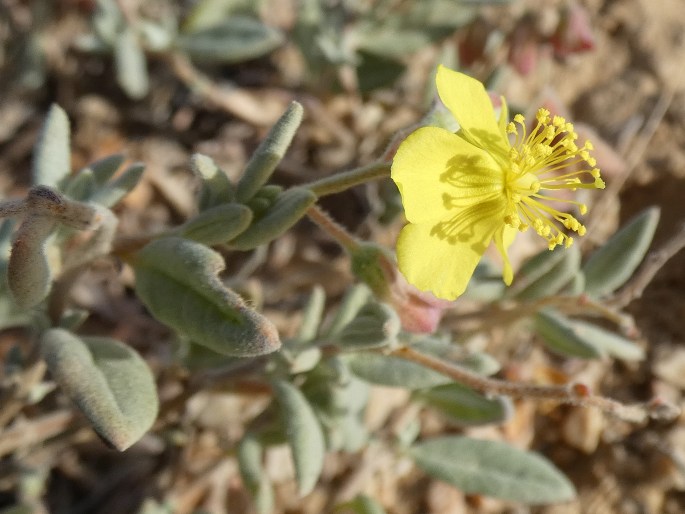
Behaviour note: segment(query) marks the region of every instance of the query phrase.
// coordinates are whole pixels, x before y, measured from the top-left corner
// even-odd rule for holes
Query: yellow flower
[[[547,109],[538,110],[536,127],[528,135],[523,116],[517,114],[509,124],[506,104],[502,98],[502,113],[497,121],[491,101],[482,84],[468,76],[440,66],[436,78],[438,92],[442,101],[459,122],[460,130],[456,133],[437,127],[421,127],[400,144],[393,162],[391,175],[400,190],[408,224],[402,229],[397,244],[398,267],[410,283],[441,298],[452,300],[462,294],[476,266],[489,244],[494,241],[504,260],[503,280],[509,286],[514,276],[506,251],[518,232],[531,228],[547,240],[550,250],[561,243],[568,248],[574,241],[565,231],[584,235],[585,227],[572,215],[555,209],[552,205],[562,202],[574,205],[582,215],[588,208],[578,202],[554,197],[555,193],[562,189],[605,188],[595,161],[588,153],[593,148],[589,142],[579,148],[574,141],[578,138],[571,123],[558,116],[551,117]]]

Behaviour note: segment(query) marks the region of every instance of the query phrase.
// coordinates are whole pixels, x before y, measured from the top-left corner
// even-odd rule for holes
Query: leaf
[[[511,402],[508,398],[502,397],[489,398],[459,383],[451,383],[428,389],[416,391],[412,394],[415,398],[440,411],[451,421],[463,426],[472,426],[493,423],[503,423],[510,418],[513,412],[513,407]]]
[[[201,0],[193,4],[193,5],[183,24],[183,28],[184,32],[194,32],[201,29],[213,26],[221,22],[227,17],[233,13],[246,13],[256,15],[259,7],[259,3],[252,0]]]
[[[465,437],[454,436],[431,439],[411,447],[408,452],[417,465],[430,475],[451,484],[467,494],[479,494],[527,504],[545,504],[563,502],[575,498],[576,494],[573,486],[567,478],[545,458],[540,455],[520,450],[500,441],[477,440]]]
[[[114,154],[94,162],[83,168],[75,175],[67,179],[62,188],[63,191],[69,198],[80,201],[85,201],[90,199],[97,189],[103,187],[107,181],[111,179],[125,159],[124,154]]]
[[[44,333],[41,339],[41,350],[51,374],[64,391],[85,414],[98,434],[121,452],[137,441],[152,425],[157,415],[158,401],[154,379],[148,366],[133,349],[113,339],[98,337],[79,337],[63,329],[50,329]]]
[[[234,238],[241,233],[249,226],[252,219],[252,210],[241,204],[231,203],[216,206],[203,211],[196,216],[174,230],[172,234],[208,245],[214,245],[224,243]]]
[[[193,59],[221,63],[235,63],[263,56],[282,44],[283,37],[280,31],[265,25],[253,18],[241,16],[232,16],[218,24],[187,34],[179,36],[176,41],[178,48]]]
[[[296,337],[292,341],[296,346],[313,340],[317,335],[321,321],[325,304],[325,292],[322,286],[317,284],[313,288],[306,306],[303,311],[303,318]]]
[[[652,207],[636,216],[591,256],[583,268],[586,281],[585,289],[588,294],[598,298],[613,292],[626,282],[632,275],[648,251],[660,218],[660,208]]]
[[[483,258],[478,264],[469,282],[466,290],[463,294],[464,297],[482,302],[492,302],[501,298],[505,292],[509,292],[511,289],[506,287],[502,279],[502,274],[501,270],[497,269],[489,259]]]
[[[312,491],[322,471],[325,452],[325,443],[322,429],[309,403],[301,391],[288,382],[278,380],[273,382],[277,402],[281,409],[289,443],[291,448],[299,489],[300,496],[305,496]]]
[[[363,285],[359,284],[352,287],[346,292],[334,317],[328,328],[324,330],[324,336],[329,337],[338,335],[349,322],[356,316],[359,311],[368,301],[371,295],[369,289]]]
[[[481,375],[488,376],[495,374],[501,369],[500,363],[492,356],[484,352],[478,352],[468,353],[448,339],[441,339],[434,337],[425,337],[420,340],[412,344],[413,348],[419,351],[430,355],[437,358],[455,363]]]
[[[201,211],[221,204],[233,202],[235,198],[233,186],[223,170],[220,169],[211,158],[202,154],[196,153],[191,156],[191,168],[196,177],[200,179],[200,187],[198,193],[198,206]]]
[[[251,226],[230,243],[231,247],[238,250],[249,250],[273,240],[291,227],[304,216],[309,207],[316,201],[316,195],[306,188],[291,188],[278,196],[276,200],[260,218],[253,222]]]
[[[263,454],[263,449],[261,443],[255,437],[250,434],[246,434],[240,442],[238,446],[237,458],[240,472],[243,482],[252,495],[254,500],[256,509],[259,514],[268,514],[273,512],[274,504],[273,489],[262,464]]]
[[[620,359],[628,361],[634,361],[643,360],[645,357],[644,349],[639,346],[634,342],[619,335],[604,329],[593,324],[578,320],[572,320],[573,329],[579,337],[589,342],[599,350],[603,354]]]
[[[556,337],[564,340],[561,345],[569,345],[575,348],[579,341],[585,347],[591,347],[597,356],[609,356],[629,361],[635,361],[644,359],[644,350],[632,341],[585,321],[571,319],[555,311],[545,312],[551,321],[546,321],[554,326],[545,330],[557,330],[559,334],[551,336],[554,341]]]
[[[115,43],[116,38],[125,22],[122,14],[115,0],[96,0],[96,10],[93,17],[92,25],[95,32],[99,38],[111,45]]]
[[[397,336],[401,329],[401,323],[398,315],[390,306],[375,301],[371,301],[361,308],[353,320],[348,323],[337,336],[337,343],[345,350],[355,350],[376,348],[391,345],[397,342]]]
[[[295,134],[301,123],[304,111],[300,103],[293,101],[270,130],[266,137],[255,151],[247,164],[244,172],[237,185],[236,194],[237,201],[247,202],[268,180],[284,156]]]
[[[410,390],[431,388],[440,385],[453,382],[450,378],[444,375],[411,361],[396,356],[367,352],[357,352],[346,354],[341,354],[340,358],[356,376],[370,383],[387,386],[405,388]],[[421,352],[462,367],[467,370],[487,376],[498,371],[499,363],[487,354],[462,355],[452,342],[426,338],[413,344],[412,347]]]
[[[198,243],[175,237],[157,239],[145,246],[133,259],[136,279],[136,289],[141,299],[154,317],[196,342],[224,355],[244,357],[261,355],[277,350],[281,345],[277,330],[270,321],[246,305],[240,296],[224,286],[216,275],[224,269],[224,261],[218,253]]]
[[[70,146],[70,129],[68,117],[63,109],[58,104],[52,104],[43,125],[40,137],[34,149],[32,185],[45,185],[57,189],[61,183],[71,173]]]
[[[108,182],[114,175],[119,168],[124,163],[125,157],[123,154],[114,154],[98,160],[90,164],[85,168],[91,171],[96,183],[101,186]]]
[[[141,178],[145,168],[144,163],[135,163],[130,166],[120,175],[109,182],[92,196],[91,201],[109,208],[115,205],[137,185]]]
[[[541,337],[548,348],[562,355],[566,356],[584,358],[588,359],[601,357],[601,352],[592,344],[578,335],[569,319],[557,312],[551,309],[546,309],[536,314],[534,324],[535,330]]]
[[[380,385],[405,388],[410,390],[427,388],[451,382],[449,378],[437,372],[410,361],[397,357],[367,352],[356,352],[339,356],[356,376],[370,383]]]
[[[350,501],[336,507],[334,511],[337,514],[386,514],[386,512],[381,505],[372,498],[366,495],[360,494]]]
[[[544,250],[527,261],[516,276],[516,281],[509,292],[508,296],[523,300],[535,299],[556,294],[566,285],[572,282],[580,270],[581,255],[578,246],[574,245],[568,248],[558,247],[552,251]]]
[[[65,195],[74,200],[79,201],[86,201],[94,192],[96,187],[96,183],[91,170],[87,168],[81,170],[75,175],[69,178],[65,185],[62,188]]]
[[[119,85],[129,97],[137,100],[142,98],[149,92],[149,80],[145,53],[140,45],[137,37],[133,30],[127,28],[118,34],[114,46],[114,56],[117,82]]]

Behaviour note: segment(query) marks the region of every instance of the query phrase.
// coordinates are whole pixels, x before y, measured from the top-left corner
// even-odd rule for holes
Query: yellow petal
[[[436,83],[440,99],[452,113],[459,123],[467,138],[482,148],[506,158],[509,146],[498,126],[498,121],[495,117],[491,100],[482,83],[467,75],[452,70],[441,65],[437,68]]]
[[[495,244],[501,254],[503,261],[503,280],[507,286],[511,285],[513,278],[513,270],[508,255],[508,249],[515,239],[518,230],[508,225],[504,225],[495,233],[494,240]]]
[[[495,233],[502,224],[502,211],[498,214],[476,219],[470,223],[465,223],[466,229],[460,232],[459,236],[450,240],[439,237],[436,233],[436,224],[431,222],[407,225],[402,229],[397,244],[397,253],[399,269],[408,281],[422,291],[429,291],[438,298],[453,300],[463,293],[479,260],[490,243]],[[465,211],[467,221],[469,213]]]
[[[498,122],[499,128],[504,138],[508,140],[508,136],[506,131],[509,120],[508,106],[504,97],[500,95],[501,105],[500,114]]]
[[[402,142],[393,160],[391,176],[400,190],[407,220],[416,223],[439,220],[453,215],[452,211],[458,206],[463,207],[485,201],[493,195],[501,195],[504,177],[501,168],[488,153],[474,146],[462,138],[444,129],[436,127],[422,127],[411,134]]]

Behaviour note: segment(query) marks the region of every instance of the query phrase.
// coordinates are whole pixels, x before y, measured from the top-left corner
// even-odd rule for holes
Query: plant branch
[[[350,188],[370,181],[385,178],[390,176],[391,162],[380,161],[368,165],[344,172],[339,173],[302,185],[306,188],[310,190],[320,197],[345,191]]]
[[[358,240],[353,236],[341,225],[331,218],[329,214],[320,208],[318,205],[314,204],[307,210],[307,215],[310,219],[344,248],[345,250],[350,251],[359,246]]]
[[[549,400],[586,407],[593,407],[598,408],[604,412],[630,422],[639,423],[647,421],[649,418],[667,420],[675,419],[680,413],[680,408],[661,400],[654,400],[645,404],[638,404],[626,405],[612,399],[593,394],[588,387],[582,384],[572,383],[562,386],[548,386],[510,382],[497,379],[488,378],[449,362],[420,352],[408,346],[403,346],[392,351],[391,355],[411,361],[440,373],[483,394],[490,395],[501,395],[538,401]]]

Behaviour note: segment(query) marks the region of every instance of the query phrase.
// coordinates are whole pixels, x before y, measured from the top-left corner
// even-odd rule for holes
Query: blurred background
[[[68,112],[72,128],[72,169],[77,170],[96,159],[120,152],[147,165],[142,181],[116,208],[123,236],[150,232],[182,222],[193,212],[193,186],[188,157],[197,151],[207,155],[235,179],[255,148],[292,99],[304,104],[305,119],[274,179],[284,186],[300,184],[393,155],[393,138],[415,128],[435,104],[434,73],[440,63],[478,77],[493,93],[505,95],[513,112],[534,113],[541,105],[573,122],[581,136],[590,138],[608,187],[598,204],[591,196],[584,252],[604,242],[624,221],[651,205],[662,208],[655,246],[669,240],[685,216],[685,11],[682,0],[256,0],[143,1],[137,0],[0,0],[0,195],[23,196],[30,185],[32,149],[48,108],[56,102]],[[1,420],[31,436],[18,443],[0,433],[0,504],[1,512],[102,513],[233,513],[254,512],[232,454],[246,422],[264,408],[265,396],[211,391],[195,395],[185,405],[168,407],[152,433],[124,454],[107,449],[81,421],[53,430],[33,421],[70,406],[56,393]],[[468,429],[468,434],[500,439],[544,453],[571,478],[579,493],[578,500],[561,506],[529,508],[462,493],[378,452],[330,453],[318,488],[304,499],[297,498],[287,448],[269,450],[265,462],[276,491],[276,513],[331,513],[335,505],[364,491],[391,513],[684,513],[685,509],[685,427],[680,423],[635,426],[615,421],[594,410],[519,402],[514,418],[503,426]],[[643,401],[657,394],[681,404],[685,378],[685,254],[668,261],[642,296],[629,306],[648,356],[642,363],[566,362],[506,333],[493,333],[489,348],[505,362],[504,377],[518,381],[544,376],[578,377],[623,401]],[[227,271],[254,269],[238,285],[286,336],[296,331],[302,306],[313,285],[321,284],[332,302],[353,282],[348,257],[311,222],[304,220],[261,253],[230,255]],[[74,290],[74,302],[92,311],[85,332],[113,336],[139,349],[157,373],[162,402],[185,383],[168,331],[149,317],[131,292],[131,271],[104,270]],[[403,220],[397,189],[389,179],[325,198],[321,206],[354,234],[392,247]],[[406,391],[376,388],[365,413],[369,432],[389,430],[408,400]],[[0,354],[7,363],[11,347],[28,345],[27,333],[17,329],[0,330]],[[538,242],[522,238],[513,251],[515,264],[539,250]],[[455,430],[423,411],[423,435]]]

